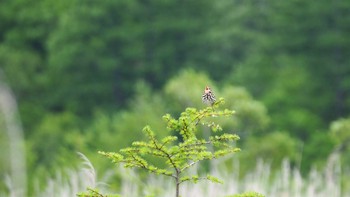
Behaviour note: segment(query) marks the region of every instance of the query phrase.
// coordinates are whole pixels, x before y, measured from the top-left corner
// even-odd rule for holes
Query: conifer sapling
[[[232,116],[235,112],[227,109],[223,110],[217,110],[224,103],[224,99],[220,98],[217,102],[211,89],[207,86],[202,97],[203,102],[212,105],[199,111],[195,108],[188,108],[181,114],[179,118],[173,118],[169,113],[162,117],[166,121],[169,135],[159,140],[149,125],[143,128],[143,132],[148,140],[142,141],[134,141],[130,147],[122,149],[118,152],[98,152],[109,158],[115,163],[123,163],[126,168],[139,168],[155,174],[167,176],[174,180],[175,192],[175,196],[179,197],[180,191],[180,185],[184,182],[191,182],[195,183],[201,180],[208,180],[220,183],[219,179],[210,175],[202,176],[195,174],[189,174],[188,169],[202,161],[216,159],[239,151],[240,149],[235,147],[234,142],[240,138],[236,134],[221,133],[222,129],[220,125],[216,124],[213,120],[221,116]],[[204,126],[210,128],[212,134],[207,138],[203,138],[202,135],[198,135],[198,129]]]

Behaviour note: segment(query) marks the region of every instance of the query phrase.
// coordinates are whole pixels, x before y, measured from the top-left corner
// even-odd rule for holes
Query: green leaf
[[[215,177],[210,175],[207,175],[206,178],[211,181],[215,183],[218,183],[222,184],[224,182]]]
[[[122,161],[123,161],[124,158],[123,155],[117,153],[111,152],[107,152],[99,151],[98,153],[107,157],[113,160],[111,161],[114,163],[118,163]]]

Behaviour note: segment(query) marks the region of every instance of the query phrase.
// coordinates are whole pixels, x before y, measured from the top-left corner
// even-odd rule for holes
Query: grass
[[[315,169],[310,171],[309,175],[305,178],[302,177],[299,170],[290,166],[288,160],[284,160],[280,168],[276,173],[272,174],[270,164],[266,163],[261,160],[257,161],[256,168],[246,175],[240,181],[237,173],[228,174],[221,161],[212,164],[211,174],[221,178],[225,184],[216,184],[206,181],[199,182],[196,184],[187,183],[183,185],[181,196],[185,197],[200,196],[220,196],[224,197],[248,191],[255,191],[269,197],[298,197],[302,196],[315,197],[335,197],[350,196],[350,190],[342,191],[341,185],[341,180],[342,176],[347,177],[341,171],[341,167],[338,155],[334,154],[329,157],[327,165],[321,172]],[[62,176],[58,176],[54,179],[49,179],[48,184],[42,191],[38,190],[36,196],[75,196],[78,192],[85,191],[87,187],[95,188],[98,187],[100,191],[108,193],[120,194],[122,196],[172,196],[176,193],[172,183],[165,179],[161,176],[149,175],[145,181],[142,181],[134,170],[119,168],[122,179],[120,191],[108,191],[108,185],[104,184],[98,184],[96,177],[96,173],[92,165],[86,157],[80,154],[83,159],[83,166],[78,170],[68,170],[69,179],[63,179]],[[105,183],[110,180],[104,179]]]

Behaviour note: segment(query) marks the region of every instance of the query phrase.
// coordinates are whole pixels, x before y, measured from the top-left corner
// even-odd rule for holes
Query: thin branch
[[[197,146],[204,145],[212,144],[212,141],[210,140],[202,142],[198,142],[190,144],[183,145],[184,148],[188,148],[193,146]]]
[[[130,156],[135,160],[133,161],[136,161],[139,165],[140,167],[145,169],[151,172],[156,173],[162,174],[166,176],[170,176],[171,177],[176,178],[176,176],[172,174],[167,174],[164,172],[160,172],[155,170],[157,169],[152,169],[147,166],[146,166],[141,162],[133,155]],[[123,163],[127,163],[129,162],[123,161]]]
[[[197,180],[195,181],[204,180],[210,180],[206,177],[199,177],[197,178],[192,178],[185,180],[180,181],[179,184],[180,184],[187,181],[192,181]]]
[[[199,160],[197,161],[193,161],[181,169],[181,171],[183,171],[188,168],[189,168],[195,164],[199,162]]]
[[[191,122],[192,124],[197,118],[197,122],[195,124],[196,127],[197,125],[200,121],[202,118],[204,118],[204,114],[208,112],[208,108],[204,110],[203,109],[202,113],[198,114]],[[202,115],[203,117],[201,117]]]
[[[194,122],[196,121],[194,120],[197,120],[195,124],[195,126],[197,126],[201,119],[205,118],[204,117],[212,116],[225,115],[230,115],[230,113],[226,113],[220,114],[217,112],[210,112],[209,111],[210,108],[206,108],[206,109],[200,112],[200,114],[199,114],[192,120],[190,124]],[[206,116],[205,116],[206,112],[207,114],[208,112],[210,113]]]
[[[132,154],[130,155],[134,160],[135,161],[138,163],[139,163],[140,167],[143,167],[144,169],[148,169],[147,166],[146,166],[140,161]]]
[[[167,140],[165,141],[161,144],[160,149],[161,149],[170,141],[172,140]]]
[[[86,189],[88,190],[94,195],[96,195],[96,197],[107,197],[94,190],[90,188]]]
[[[172,155],[168,154],[169,153],[160,148],[156,145],[155,145],[157,149],[158,150],[162,152],[166,155],[167,158],[170,162],[176,171],[179,172],[179,171],[175,163],[172,158]]]
[[[180,173],[180,172],[172,158],[172,156],[166,152],[163,148],[163,146],[159,147],[157,143],[155,143],[155,142],[152,137],[153,144],[154,142],[155,149],[160,151],[165,154],[165,155],[173,167],[177,173],[177,174]],[[172,177],[177,178],[177,176],[173,175],[171,175]],[[170,175],[162,173],[163,174],[169,176],[170,176]]]

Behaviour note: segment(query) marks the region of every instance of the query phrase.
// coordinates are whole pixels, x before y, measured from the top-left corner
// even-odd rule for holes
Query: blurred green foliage
[[[149,124],[157,131],[165,125],[158,118],[165,113],[177,114],[187,107],[202,107],[200,97],[206,84],[211,86],[217,96],[225,97],[227,107],[237,111],[237,115],[229,121],[225,120],[220,124],[226,129],[242,136],[242,147],[246,148],[248,164],[259,157],[277,162],[287,156],[306,173],[312,165],[322,166],[330,153],[339,147],[343,156],[349,152],[347,124],[350,110],[350,42],[349,36],[350,2],[321,0],[316,3],[301,0],[289,1],[255,1],[223,0],[219,1],[131,0],[127,1],[65,0],[60,1],[42,0],[31,2],[23,0],[2,0],[0,8],[0,80],[9,83],[16,96],[25,132],[30,177],[38,177],[66,165],[73,165],[76,161],[74,151],[81,151],[94,162],[101,162],[101,171],[109,166],[94,153],[100,149],[114,151],[142,137],[139,133],[143,126]],[[2,154],[1,161],[5,160],[6,154]]]
[[[242,148],[244,150],[240,156],[240,160],[243,164],[241,168],[242,173],[244,174],[256,166],[256,162],[244,162],[247,161],[255,161],[258,159],[262,159],[266,162],[271,164],[272,169],[276,169],[280,167],[281,163],[284,159],[288,158],[292,164],[297,165],[299,160],[300,154],[301,154],[298,148],[298,141],[290,136],[285,132],[279,132],[275,131],[263,136],[255,137],[250,137],[246,142]]]
[[[335,142],[336,145],[337,143],[336,151],[340,153],[344,156],[341,158],[345,161],[342,162],[345,164],[350,163],[350,118],[342,118],[331,123],[330,127],[330,131],[333,138]]]

